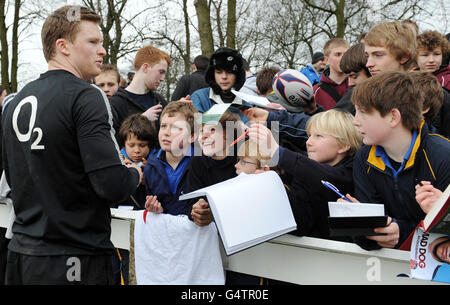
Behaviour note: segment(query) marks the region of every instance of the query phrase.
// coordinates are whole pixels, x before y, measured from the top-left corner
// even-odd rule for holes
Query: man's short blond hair
[[[324,48],[324,56],[330,56],[331,53],[334,48],[340,47],[344,47],[349,48],[349,45],[347,41],[342,38],[331,38],[325,43]]]
[[[406,72],[415,62],[417,50],[416,36],[410,26],[404,23],[397,21],[393,21],[391,22],[381,22],[370,29],[364,39],[364,43],[369,46],[386,48],[396,60],[400,62],[405,57],[409,58],[403,65]]]

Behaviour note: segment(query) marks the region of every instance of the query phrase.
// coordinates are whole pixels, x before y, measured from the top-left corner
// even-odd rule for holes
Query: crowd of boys
[[[5,176],[10,188],[15,214],[12,239],[5,243],[2,235],[2,255],[8,258],[0,267],[0,281],[9,284],[67,284],[67,261],[75,256],[81,261],[83,277],[75,282],[87,284],[127,284],[128,252],[114,248],[110,240],[110,207],[127,207],[174,215],[183,215],[198,226],[207,226],[215,219],[205,198],[185,201],[177,199],[182,194],[232,178],[242,173],[255,174],[268,170],[276,170],[285,184],[295,218],[300,227],[292,234],[331,239],[327,222],[328,211],[327,202],[337,200],[336,194],[322,187],[320,180],[330,181],[354,201],[383,203],[389,217],[386,225],[374,230],[382,235],[338,238],[344,241],[356,243],[365,249],[398,248],[423,218],[433,203],[450,182],[450,69],[448,65],[450,43],[438,32],[413,30],[408,22],[382,22],[376,25],[357,44],[350,46],[343,38],[333,38],[325,43],[323,52],[316,52],[308,68],[303,70],[307,86],[301,105],[276,94],[272,88],[272,81],[279,71],[279,67],[264,67],[257,73],[255,82],[248,81],[245,61],[239,51],[225,47],[217,49],[210,57],[198,56],[194,62],[194,73],[182,77],[169,104],[157,91],[171,63],[170,57],[157,47],[145,46],[137,52],[134,64],[135,71],[128,84],[123,83],[116,67],[101,63],[105,54],[99,29],[100,17],[91,9],[81,8],[79,21],[67,21],[68,5],[57,10],[45,20],[42,31],[43,50],[50,69],[38,79],[28,84],[2,107],[2,154]],[[255,84],[254,92],[266,97],[278,111],[249,106],[231,91],[243,88],[244,84]],[[198,121],[199,117],[216,104],[232,104],[218,122]],[[227,271],[226,284],[257,284],[268,280]],[[235,141],[246,131],[246,140]],[[230,133],[227,128],[231,122],[233,127]]]

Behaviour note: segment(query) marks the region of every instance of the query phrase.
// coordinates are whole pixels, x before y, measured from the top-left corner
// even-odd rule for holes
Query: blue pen
[[[326,187],[333,191],[337,194],[343,199],[349,201],[347,202],[352,202],[349,198],[340,193],[340,192],[334,185],[329,182],[322,180],[321,179],[322,184]]]

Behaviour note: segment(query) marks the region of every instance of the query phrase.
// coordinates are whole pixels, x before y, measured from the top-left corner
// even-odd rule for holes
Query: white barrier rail
[[[435,282],[417,280],[404,277],[398,277],[399,274],[409,274],[409,252],[391,249],[383,249],[371,251],[364,250],[355,244],[308,237],[299,237],[287,234],[228,257],[225,265],[228,270],[250,274],[298,284],[335,284],[340,285],[344,284],[369,285],[381,284],[386,285],[408,285],[439,284]],[[132,225],[132,213],[124,212],[119,212],[115,209],[111,209],[113,217],[111,222],[112,229],[111,240],[117,248],[130,249],[130,233],[134,231]],[[9,208],[6,204],[0,203],[0,227],[6,227],[9,215]]]

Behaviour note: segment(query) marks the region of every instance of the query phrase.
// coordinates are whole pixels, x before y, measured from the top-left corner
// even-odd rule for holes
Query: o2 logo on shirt
[[[18,104],[13,113],[12,121],[13,129],[15,132],[17,137],[20,142],[28,142],[31,138],[32,133],[37,133],[36,139],[31,145],[31,150],[44,150],[46,146],[38,144],[41,142],[43,135],[42,129],[38,127],[34,127],[36,119],[37,111],[37,100],[35,96],[29,96],[24,99]],[[18,127],[18,117],[23,106],[29,103],[31,106],[31,114],[29,124],[28,132],[24,134],[21,133]]]

